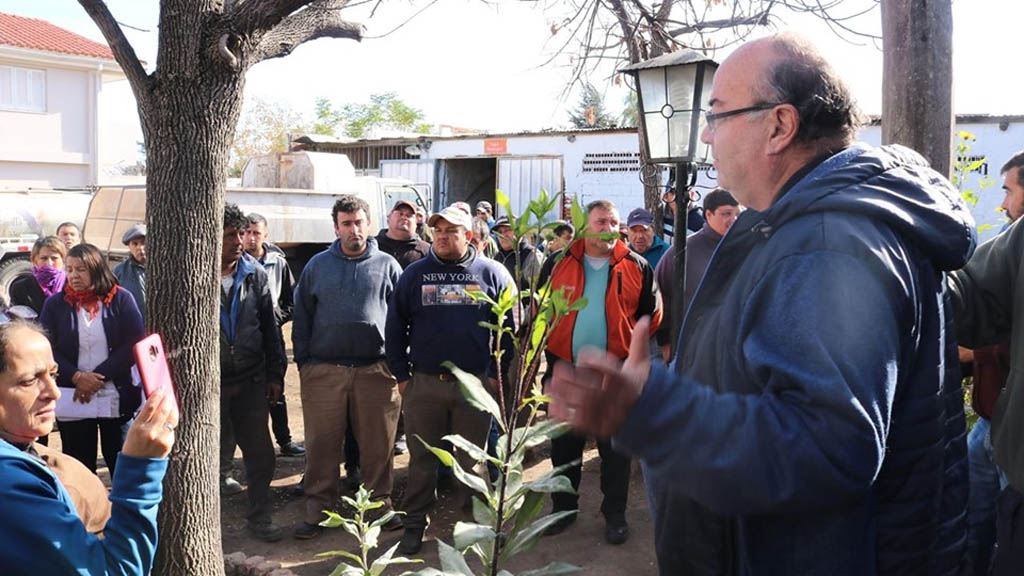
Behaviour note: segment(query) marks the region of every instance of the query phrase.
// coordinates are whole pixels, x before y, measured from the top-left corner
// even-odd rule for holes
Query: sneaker
[[[620,520],[606,520],[604,534],[606,542],[612,545],[621,545],[627,541],[629,537],[629,529],[628,525],[624,519]]]
[[[551,536],[559,534],[563,532],[577,520],[578,513],[561,518],[546,528],[543,534],[545,536]],[[552,511],[556,513],[561,511]]]
[[[272,523],[259,524],[247,523],[247,529],[250,535],[265,542],[276,542],[282,539],[283,533],[280,527]]]
[[[280,455],[283,457],[295,457],[304,456],[306,453],[306,449],[301,445],[294,442],[290,442],[280,445]]]
[[[225,496],[230,496],[243,492],[243,487],[235,478],[228,477],[222,480],[220,486],[221,494]]]
[[[394,455],[400,455],[404,454],[408,452],[408,447],[405,435],[402,435],[396,439],[393,452]]]
[[[424,528],[409,528],[407,527],[400,541],[398,548],[398,552],[404,555],[412,555],[418,553],[421,549],[424,532]]]
[[[317,537],[323,532],[323,527],[316,524],[311,524],[303,521],[294,531],[293,536],[295,539],[302,540],[309,540]]]

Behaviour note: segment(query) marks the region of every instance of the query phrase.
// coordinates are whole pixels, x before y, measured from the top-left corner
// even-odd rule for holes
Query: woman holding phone
[[[113,477],[102,540],[91,532],[76,512],[78,505],[73,495],[77,486],[69,485],[51,470],[33,440],[48,433],[53,425],[56,407],[63,391],[56,385],[58,367],[42,327],[27,320],[0,325],[0,495],[0,563],[4,575],[123,574],[141,575],[150,573],[157,544],[157,511],[162,498],[162,483],[178,420],[172,393],[159,391],[148,399],[127,433],[121,463]]]
[[[131,294],[120,287],[100,251],[92,244],[79,244],[69,249],[66,260],[67,281],[63,290],[47,299],[39,320],[49,333],[55,359],[60,368],[57,383],[62,389],[62,399],[57,403],[56,413],[64,452],[76,458],[92,471],[96,471],[98,430],[104,459],[112,476],[124,438],[124,426],[141,404],[141,391],[133,382],[131,368],[134,363],[133,346],[145,336],[142,317]]]

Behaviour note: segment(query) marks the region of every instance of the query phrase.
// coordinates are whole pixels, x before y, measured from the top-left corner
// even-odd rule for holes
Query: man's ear
[[[784,152],[794,143],[800,127],[800,120],[798,110],[791,104],[782,104],[768,111],[772,121],[767,148],[768,154],[778,154]]]

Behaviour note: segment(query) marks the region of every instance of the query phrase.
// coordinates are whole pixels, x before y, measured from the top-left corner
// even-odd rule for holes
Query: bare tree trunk
[[[935,170],[947,176],[951,177],[954,118],[952,96],[952,27],[951,0],[882,0],[882,18],[884,42],[883,69],[882,136],[883,144],[897,143],[905,145],[921,153]]]
[[[221,228],[229,147],[242,102],[241,76],[190,82],[189,78],[169,79],[170,89],[156,96],[148,146],[147,224],[150,235],[149,299],[151,328],[174,344],[172,362],[184,417],[164,485],[164,503],[189,503],[185,506],[161,506],[160,515],[161,540],[154,574],[222,574],[218,464],[220,420],[219,329],[219,297],[218,266],[221,242]],[[187,157],[192,167],[183,170],[180,162]]]
[[[149,254],[147,297],[149,330],[162,334],[178,394],[182,416],[164,484],[164,496],[159,512],[160,541],[153,574],[172,576],[187,574],[223,575],[219,489],[220,383],[219,356],[219,262],[222,239],[222,223],[229,150],[241,109],[245,71],[261,60],[286,56],[303,42],[324,37],[362,39],[363,26],[343,20],[339,14],[349,0],[252,0],[242,3],[223,0],[161,0],[157,70],[148,75],[103,0],[78,0],[105,36],[136,97],[147,148],[147,250]]]

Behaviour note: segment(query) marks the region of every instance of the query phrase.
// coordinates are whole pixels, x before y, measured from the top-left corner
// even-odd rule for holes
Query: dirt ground
[[[639,465],[635,463],[631,482],[627,517],[631,531],[630,540],[621,546],[610,546],[603,539],[604,520],[600,513],[599,455],[592,442],[585,453],[579,517],[571,527],[561,534],[545,538],[530,552],[516,557],[508,568],[514,573],[537,568],[556,560],[572,563],[582,568],[584,574],[599,576],[645,576],[657,574],[653,542],[653,529],[644,494]],[[240,551],[248,555],[259,555],[282,564],[301,576],[329,575],[338,563],[337,558],[317,558],[317,554],[333,550],[357,552],[355,540],[341,529],[326,530],[317,539],[302,541],[292,539],[292,531],[302,520],[303,498],[294,494],[292,489],[299,483],[304,467],[304,458],[278,458],[272,489],[273,519],[285,532],[285,539],[275,543],[264,543],[248,536],[245,529],[246,492],[222,498],[221,509],[224,554]],[[453,488],[439,488],[439,502],[426,535],[424,546],[418,556],[425,564],[391,568],[386,574],[393,575],[425,565],[439,568],[435,538],[451,544],[452,525],[461,517],[452,507]],[[285,388],[293,439],[298,443],[304,441],[302,413],[299,392],[298,370],[294,364],[289,364]],[[395,484],[393,498],[399,511],[407,480],[408,454],[395,458]],[[545,453],[528,468],[527,479],[534,478],[551,468],[545,447]],[[371,553],[371,559],[400,539],[402,531],[382,533],[379,548]],[[241,452],[237,452],[235,460],[236,478],[242,476]],[[472,568],[479,569],[479,562],[473,557],[468,560]],[[285,327],[285,339],[290,343],[290,325]],[[50,436],[59,446],[59,434]],[[106,469],[100,475],[106,480]],[[342,467],[338,475],[345,476]]]

